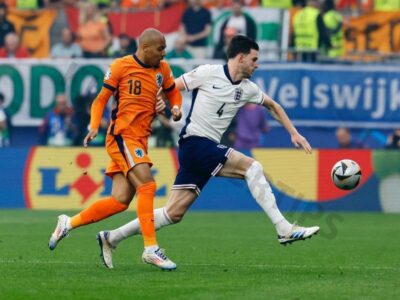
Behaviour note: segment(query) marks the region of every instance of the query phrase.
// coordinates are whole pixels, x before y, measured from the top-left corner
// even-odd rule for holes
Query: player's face
[[[156,40],[146,49],[147,63],[152,66],[156,66],[159,65],[161,60],[165,57],[166,53],[166,45],[165,38],[163,37]]]
[[[259,54],[257,50],[251,49],[250,53],[246,55],[243,55],[242,59],[241,57],[241,64],[243,76],[245,78],[250,78],[252,75],[254,71],[254,70],[258,68],[258,56]]]

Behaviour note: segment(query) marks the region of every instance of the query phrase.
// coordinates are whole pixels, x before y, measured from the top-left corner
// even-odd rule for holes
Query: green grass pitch
[[[278,244],[273,228],[263,213],[221,213],[189,212],[182,223],[158,231],[158,240],[167,253],[178,265],[178,269],[172,272],[162,271],[141,262],[142,240],[137,236],[121,243],[114,255],[114,269],[108,270],[100,263],[98,246],[95,236],[99,230],[113,228],[130,220],[134,213],[126,212],[95,224],[78,229],[60,243],[54,252],[47,249],[48,238],[55,225],[58,212],[47,212],[20,210],[0,210],[0,299],[210,299],[400,299],[400,262],[399,215],[353,213],[289,214],[289,219],[302,221],[305,225],[319,224],[321,228],[320,234],[305,241],[301,241],[285,247]]]

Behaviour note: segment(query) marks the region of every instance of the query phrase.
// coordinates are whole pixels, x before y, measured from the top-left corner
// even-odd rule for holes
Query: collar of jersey
[[[233,85],[237,85],[240,84],[241,80],[237,81],[233,81],[229,73],[228,65],[226,64],[223,66],[224,72],[226,76],[230,81]]]
[[[151,66],[146,64],[139,60],[139,58],[134,54],[133,53],[133,58],[135,59],[138,64],[145,68],[151,68]]]

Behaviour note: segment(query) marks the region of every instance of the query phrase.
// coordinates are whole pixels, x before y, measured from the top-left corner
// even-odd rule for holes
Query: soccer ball
[[[348,159],[344,159],[337,162],[333,167],[331,173],[331,177],[336,187],[337,187],[343,190],[351,190],[358,186],[361,179],[362,173],[360,168],[358,164],[352,160]]]

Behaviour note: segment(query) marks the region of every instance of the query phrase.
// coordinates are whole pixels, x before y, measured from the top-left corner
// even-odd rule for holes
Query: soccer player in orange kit
[[[144,30],[139,39],[139,47],[135,54],[116,59],[111,65],[105,76],[103,86],[91,108],[91,119],[89,132],[84,141],[85,147],[97,134],[103,111],[111,95],[115,95],[116,105],[112,111],[111,120],[106,142],[106,148],[111,160],[106,170],[106,174],[113,178],[112,195],[107,198],[99,200],[73,217],[59,215],[57,226],[49,241],[49,248],[53,251],[59,241],[68,235],[69,231],[78,227],[96,222],[127,209],[133,197],[137,192],[137,213],[143,234],[145,248],[142,257],[143,261],[163,269],[176,269],[176,264],[169,260],[157,244],[154,225],[153,203],[156,190],[156,184],[150,170],[152,163],[147,154],[147,141],[151,131],[151,124],[158,106],[157,95],[163,90],[170,102],[172,117],[176,121],[181,118],[180,108],[182,100],[181,94],[175,85],[170,67],[164,60],[166,44],[164,35],[157,30],[152,28]],[[107,241],[105,236],[98,235],[98,240],[100,244]]]

